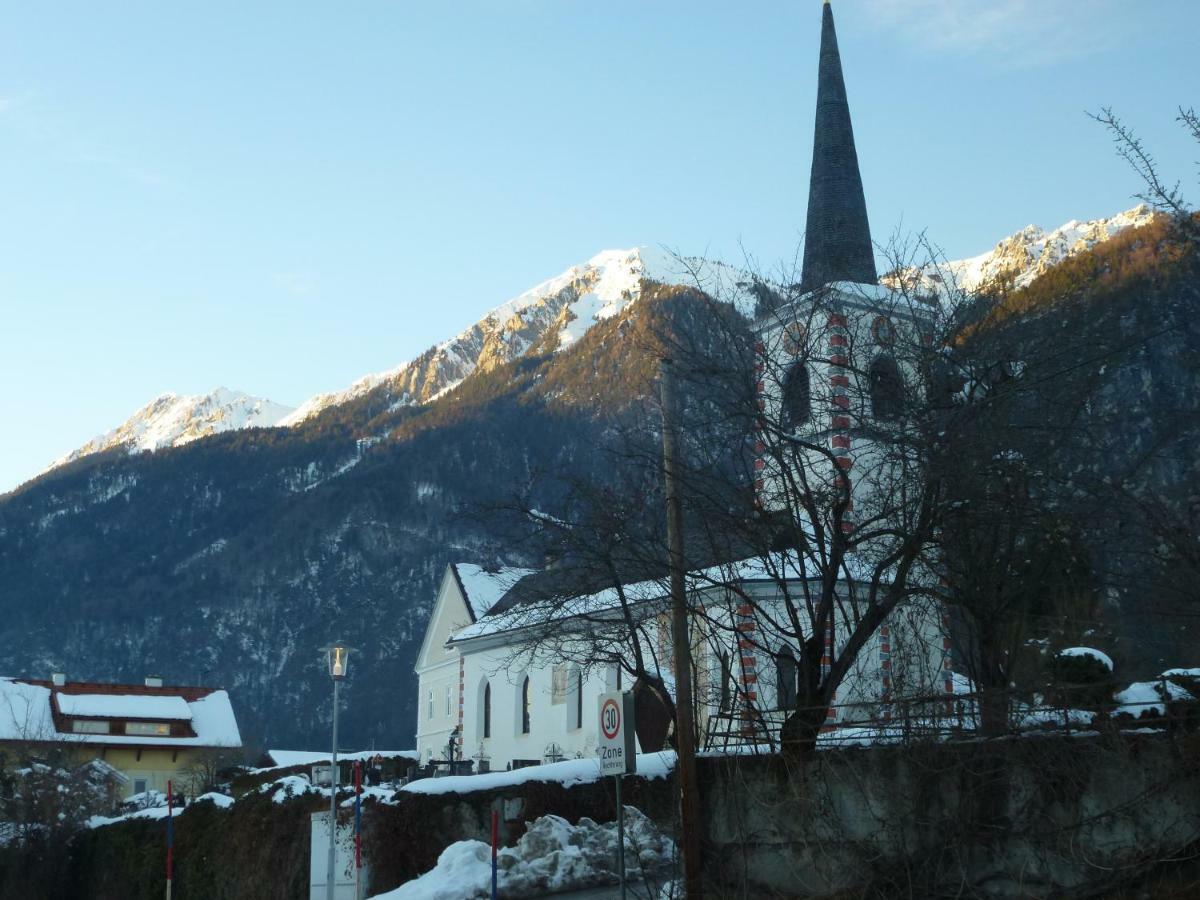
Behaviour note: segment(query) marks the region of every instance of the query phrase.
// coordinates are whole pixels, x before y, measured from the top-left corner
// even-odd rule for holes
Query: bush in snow
[[[115,805],[121,777],[111,766],[101,760],[92,760],[76,767],[59,760],[57,765],[48,756],[46,761],[28,757],[24,765],[4,769],[0,778],[0,818],[5,824],[5,841],[20,841],[44,837],[49,830],[70,831],[79,827],[93,814],[111,811]]]
[[[1086,709],[1097,711],[1111,709],[1114,685],[1112,660],[1106,654],[1088,647],[1074,647],[1061,650],[1050,660],[1047,669],[1049,680],[1046,691],[1047,702],[1055,707]]]

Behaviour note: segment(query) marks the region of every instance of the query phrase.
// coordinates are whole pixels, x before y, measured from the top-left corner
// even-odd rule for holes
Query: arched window
[[[775,655],[776,669],[777,708],[781,710],[789,710],[795,708],[797,701],[797,666],[795,657],[790,647],[785,646]]]
[[[811,415],[811,390],[809,373],[807,367],[803,362],[799,362],[790,369],[785,377],[782,392],[782,427],[786,430],[791,430],[808,421]]]
[[[582,692],[583,681],[581,669],[577,666],[572,666],[569,672],[569,688],[572,693],[572,698],[569,728],[577,729],[582,727],[583,717]]]
[[[869,370],[870,394],[872,413],[876,419],[895,419],[902,415],[903,410],[905,387],[899,368],[894,359],[889,356],[880,356],[873,361]]]
[[[731,691],[731,686],[733,678],[729,654],[723,650],[719,655],[719,663],[720,669],[719,676],[720,680],[719,691],[719,711],[726,711],[730,709]]]
[[[491,694],[490,683],[485,683],[482,706],[483,720],[482,736],[486,739],[491,737]]]
[[[521,734],[529,734],[531,729],[531,722],[530,713],[531,709],[530,686],[530,679],[527,674],[522,681],[521,690]]]

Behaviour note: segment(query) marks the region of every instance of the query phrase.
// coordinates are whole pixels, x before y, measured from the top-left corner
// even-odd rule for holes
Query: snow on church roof
[[[455,633],[449,641],[455,643],[576,616],[603,615],[621,609],[621,594],[609,583],[591,591],[578,589],[582,581],[569,571],[549,569],[539,572],[532,572],[509,590],[491,607],[493,611]],[[773,582],[782,577],[788,580],[817,577],[817,573],[809,571],[805,560],[794,553],[772,553],[769,561],[757,556],[695,569],[685,574],[685,581],[689,592],[719,587],[723,585],[758,581]],[[665,569],[659,578],[631,579],[621,587],[627,601],[635,604],[665,601],[670,595]],[[869,580],[874,573],[869,563],[854,554],[845,559],[845,573],[860,583]]]
[[[522,568],[506,567],[490,570],[478,565],[463,563],[454,563],[453,568],[471,610],[474,619],[482,618],[516,583],[526,576],[532,574],[535,570]]]

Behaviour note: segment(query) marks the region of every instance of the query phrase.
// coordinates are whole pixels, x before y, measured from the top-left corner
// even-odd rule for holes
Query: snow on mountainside
[[[639,298],[642,279],[667,284],[698,285],[715,296],[732,298],[749,313],[754,302],[745,289],[750,277],[745,271],[712,261],[678,257],[654,248],[639,247],[628,250],[607,250],[502,304],[469,328],[392,370],[366,376],[344,390],[316,395],[278,423],[282,426],[296,425],[331,407],[339,405],[384,386],[395,406],[425,403],[448,391],[476,370],[486,371],[517,358],[536,346],[561,350],[578,341],[594,323],[617,314]],[[1082,223],[1073,220],[1050,233],[1033,224],[999,242],[993,250],[973,258],[948,262],[944,267],[963,289],[974,290],[1004,275],[1013,275],[1017,288],[1028,284],[1054,265],[1130,227],[1147,224],[1155,215],[1149,207],[1142,205],[1111,217]]]
[[[1148,224],[1156,215],[1151,208],[1144,204],[1110,217],[1084,222],[1073,220],[1050,232],[1033,224],[1000,241],[991,251],[972,258],[948,262],[946,267],[963,290],[972,291],[1006,277],[1013,277],[1013,288],[1025,287],[1049,269],[1067,259],[1113,237],[1123,230]]]
[[[715,296],[732,299],[749,315],[755,301],[746,288],[752,277],[742,270],[713,261],[677,257],[658,248],[640,247],[626,250],[606,250],[498,306],[469,328],[394,369],[363,377],[344,390],[316,395],[294,410],[271,402],[222,388],[204,396],[186,397],[165,393],[134,414],[125,423],[54,462],[49,468],[120,445],[134,452],[180,445],[204,436],[238,428],[297,425],[328,409],[382,388],[393,407],[429,402],[455,387],[475,371],[487,371],[518,358],[534,348],[558,351],[576,344],[595,323],[616,315],[640,298],[642,281],[698,286]],[[942,269],[964,290],[974,290],[1003,277],[1012,277],[1016,287],[1023,287],[1060,262],[1131,227],[1147,224],[1156,214],[1142,205],[1110,217],[1081,223],[1075,220],[1049,232],[1033,224],[999,242],[993,250],[972,258],[947,262]],[[940,282],[941,275],[924,276]]]
[[[182,445],[202,437],[236,429],[273,426],[291,412],[291,408],[240,392],[221,387],[205,395],[185,396],[169,393],[161,395],[136,412],[115,429],[94,439],[51,464],[51,469],[87,455],[117,447],[125,447],[131,453]]]
[[[727,297],[745,274],[724,264],[697,260],[681,260],[664,251],[644,246],[626,250],[607,250],[530,289],[494,309],[469,328],[394,369],[364,377],[344,390],[314,396],[278,423],[282,426],[296,425],[330,407],[342,404],[385,385],[396,406],[428,402],[456,386],[475,371],[486,371],[520,357],[536,345],[559,351],[577,342],[593,324],[618,314],[639,298],[642,279],[665,284],[698,285]]]

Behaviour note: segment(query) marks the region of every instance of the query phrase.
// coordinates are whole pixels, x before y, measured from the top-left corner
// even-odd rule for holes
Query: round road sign
[[[621,728],[621,712],[619,704],[614,699],[610,698],[605,701],[601,710],[601,729],[605,739],[612,740],[616,738]]]

